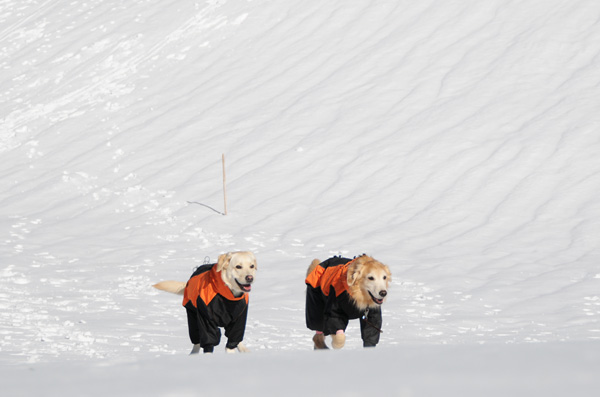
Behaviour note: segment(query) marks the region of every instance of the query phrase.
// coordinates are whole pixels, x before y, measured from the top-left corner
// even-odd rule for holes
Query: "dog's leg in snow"
[[[345,344],[345,338],[346,340],[345,334],[343,330],[337,330],[336,334],[332,336],[332,347],[335,349],[341,349]]]
[[[246,346],[242,343],[240,342],[237,347],[232,349],[228,348],[226,348],[226,352],[229,353],[234,353],[238,352],[238,351],[242,353],[246,353],[250,352]]]
[[[318,330],[314,336],[313,335],[314,348],[315,350],[324,349],[328,349],[327,345],[325,343],[325,337],[323,333],[319,331]]]

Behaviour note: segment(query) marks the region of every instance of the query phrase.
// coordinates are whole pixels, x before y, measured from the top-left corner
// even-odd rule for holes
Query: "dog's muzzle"
[[[384,301],[384,299],[387,295],[387,291],[385,290],[380,290],[378,296],[379,294],[380,298],[376,298],[369,290],[368,292],[372,299],[376,304],[381,305]]]
[[[245,277],[246,284],[244,284],[240,283],[236,278],[235,280],[238,285],[242,291],[246,292],[250,292],[251,290],[251,284],[253,281],[253,276],[249,275]]]

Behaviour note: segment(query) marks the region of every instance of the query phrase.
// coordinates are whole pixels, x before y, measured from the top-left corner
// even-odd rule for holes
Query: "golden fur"
[[[379,291],[387,291],[391,278],[391,273],[388,267],[370,256],[362,255],[354,260],[350,265],[347,273],[348,291],[354,304],[360,309],[364,310],[368,307],[376,308],[382,304],[374,301],[370,296],[378,296]]]
[[[230,252],[219,256],[217,263],[217,271],[221,273],[222,279],[235,296],[240,296],[245,292],[249,292],[249,289],[243,290],[240,284],[247,288],[251,288],[252,281],[248,282],[247,280],[253,280],[257,269],[257,264],[256,259],[253,253],[248,251],[239,251],[237,252]],[[183,295],[186,286],[186,282],[169,280],[160,282],[152,286],[157,289],[176,294]]]
[[[361,255],[351,262],[347,274],[348,291],[352,300],[358,309],[364,310],[368,307],[374,308],[382,305],[375,302],[369,294],[370,291],[373,296],[379,296],[379,291],[383,290],[387,291],[391,278],[391,273],[388,267],[370,256],[365,255]],[[307,271],[307,276],[322,262],[318,259],[314,259],[311,263]],[[374,280],[368,278],[373,276]]]
[[[171,280],[163,281],[157,283],[153,285],[153,287],[163,291],[169,292],[174,294],[183,295],[185,290],[186,282],[183,282]]]
[[[348,269],[346,274],[348,287],[347,291],[353,304],[361,311],[365,311],[369,308],[377,308],[383,304],[387,296],[387,290],[391,281],[391,273],[388,267],[380,262],[369,256],[363,254],[352,261],[348,263]],[[336,333],[331,335],[333,349],[341,349],[345,344],[346,338],[344,330],[338,330]],[[325,335],[321,332],[317,331],[313,337],[314,349],[326,349],[328,348],[325,342]],[[307,273],[307,278],[321,262],[319,259],[314,259],[309,266]]]
[[[307,271],[306,276],[308,277],[309,274],[313,271],[315,267],[319,265],[322,262],[318,259],[314,259],[311,263]]]
[[[240,251],[236,252],[230,252],[219,256],[217,264],[217,271],[221,272],[221,276],[224,282],[229,288],[235,296],[240,296],[245,292],[250,292],[252,283],[257,269],[257,262],[253,253],[249,251]]]

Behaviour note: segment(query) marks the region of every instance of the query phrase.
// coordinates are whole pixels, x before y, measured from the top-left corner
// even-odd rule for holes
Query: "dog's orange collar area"
[[[243,294],[242,296],[236,297],[228,286],[226,285],[221,276],[221,272],[216,271],[217,266],[213,266],[210,272],[211,279],[214,283],[215,292],[221,295],[225,298],[229,300],[239,300],[243,298],[248,302],[248,294]],[[210,299],[214,298],[214,293]],[[209,303],[205,301],[207,304]]]
[[[326,268],[317,265],[314,270],[307,276],[305,282],[315,288],[321,288],[322,293],[328,297],[330,289],[333,286],[336,296],[337,297],[345,291],[350,294],[349,287],[347,280],[347,274],[349,266],[354,260],[353,260],[343,265],[333,266]]]
[[[248,304],[248,294],[244,293],[238,297],[236,297],[222,279],[221,274],[216,270],[217,266],[213,265],[210,271],[207,271],[191,278],[188,282],[184,294],[183,305],[185,306],[190,300],[195,307],[197,305],[196,301],[199,296],[207,306],[214,298],[218,294],[231,301],[235,301],[245,299]]]

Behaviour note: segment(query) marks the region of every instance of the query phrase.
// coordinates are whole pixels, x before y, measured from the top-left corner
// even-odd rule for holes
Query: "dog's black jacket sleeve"
[[[236,348],[243,339],[247,318],[248,306],[244,300],[236,301],[230,301],[218,295],[207,305],[199,298],[197,301],[197,309],[190,303],[186,304],[186,309],[188,312],[188,323],[190,330],[190,338],[193,344],[199,344],[204,348],[207,346],[215,346],[220,343],[221,335],[220,327],[224,327],[227,340],[226,347],[231,349]]]
[[[244,300],[232,302],[225,299],[219,296],[222,306],[221,308],[213,307],[213,312],[218,312],[219,313],[214,315],[220,317],[223,319],[222,325],[225,330],[225,335],[228,340],[226,346],[227,348],[232,349],[236,348],[243,339],[247,320],[248,306]],[[210,306],[215,302],[213,301]]]
[[[206,307],[196,309],[191,302],[188,302],[185,307],[187,312],[188,320],[188,324],[190,339],[193,344],[200,344],[205,352],[213,350],[211,348],[219,344],[221,337],[221,332],[218,326],[215,322],[208,318]]]
[[[335,334],[337,330],[346,330],[349,320],[360,318],[361,336],[364,347],[375,347],[379,341],[382,322],[382,313],[380,308],[369,310],[367,319],[372,325],[362,319],[364,313],[356,308],[352,302],[348,293],[345,292],[336,297],[334,293],[330,293],[325,306],[323,331],[325,335]]]
[[[381,308],[377,308],[375,309],[371,308],[368,313],[366,321],[361,317],[360,323],[361,331],[361,335],[363,342],[363,347],[375,347],[379,341],[382,325],[382,315]]]

